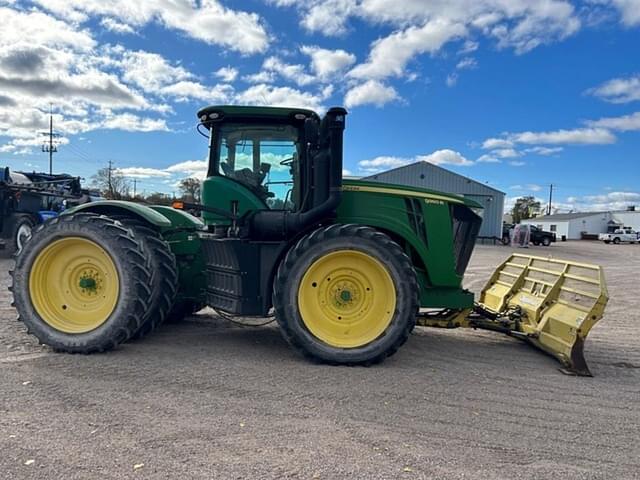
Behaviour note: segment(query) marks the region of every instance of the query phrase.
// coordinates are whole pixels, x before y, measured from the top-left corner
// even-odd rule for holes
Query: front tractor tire
[[[89,213],[76,213],[55,218],[35,228],[32,235],[16,258],[15,269],[12,273],[12,289],[19,318],[39,341],[58,351],[73,353],[90,353],[108,350],[126,341],[140,329],[151,299],[149,262],[140,241],[135,239],[133,232],[111,218]]]
[[[398,244],[386,235],[372,228],[359,225],[333,225],[315,231],[304,237],[289,251],[279,267],[274,284],[274,304],[277,320],[284,337],[291,345],[307,357],[332,364],[367,365],[380,362],[397,351],[406,341],[414,327],[418,310],[418,286],[415,272],[410,260]]]

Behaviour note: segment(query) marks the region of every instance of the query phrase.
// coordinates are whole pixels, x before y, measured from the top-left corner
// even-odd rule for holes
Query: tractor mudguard
[[[63,212],[64,215],[80,212],[89,212],[107,215],[130,216],[146,222],[158,228],[165,240],[176,257],[179,279],[179,288],[176,299],[176,303],[188,301],[197,304],[203,303],[202,293],[206,284],[204,273],[204,262],[201,247],[200,239],[195,231],[201,228],[203,224],[199,219],[185,212],[167,206],[153,205],[148,206],[133,202],[113,200],[109,201],[99,201],[83,204]]]
[[[478,328],[500,332],[525,341],[553,356],[564,365],[562,372],[582,376],[592,376],[583,353],[586,338],[592,328],[602,317],[609,298],[601,266],[556,259],[513,254],[497,268],[480,294],[480,299],[473,310],[430,312],[422,315],[418,320],[419,325],[448,328],[463,327]]]
[[[109,200],[102,200],[93,202],[82,204],[65,211],[61,214],[65,215],[80,212],[90,212],[107,215],[120,214],[131,215],[139,218],[159,228],[172,228],[172,222],[166,216],[149,206],[129,201]]]

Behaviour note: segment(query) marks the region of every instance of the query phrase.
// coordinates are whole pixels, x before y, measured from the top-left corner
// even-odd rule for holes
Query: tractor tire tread
[[[13,292],[14,302],[18,311],[18,320],[25,324],[27,332],[36,336],[41,343],[48,345],[55,351],[60,352],[87,354],[108,351],[127,341],[140,327],[151,298],[149,283],[151,275],[147,267],[147,260],[140,242],[134,238],[130,231],[109,217],[93,213],[80,212],[55,217],[37,226],[21,251],[16,257],[16,267],[11,273],[11,285],[9,289]],[[118,251],[119,258],[126,267],[128,298],[126,312],[120,317],[115,325],[110,325],[99,335],[94,335],[90,332],[79,335],[64,335],[47,326],[44,321],[35,319],[37,315],[31,304],[28,282],[29,271],[32,264],[30,244],[38,243],[43,246],[50,242],[52,235],[66,231],[90,232],[108,242]]]
[[[334,365],[363,366],[368,366],[379,363],[396,353],[401,346],[406,342],[415,326],[415,321],[419,308],[419,289],[416,274],[410,259],[398,244],[385,234],[371,227],[355,224],[334,224],[327,227],[319,228],[299,240],[295,246],[291,248],[279,266],[275,277],[274,284],[273,304],[280,329],[286,341],[304,356],[312,361]],[[309,351],[299,337],[292,330],[287,319],[284,297],[289,287],[288,281],[291,276],[291,271],[299,260],[308,255],[310,250],[327,241],[339,237],[352,237],[369,240],[377,243],[393,257],[400,267],[402,287],[408,290],[408,305],[396,305],[396,310],[405,308],[406,316],[410,315],[410,320],[406,322],[393,344],[375,356],[362,360],[346,361],[323,358]]]
[[[114,216],[113,218],[127,228],[131,229],[133,236],[141,241],[148,262],[148,266],[151,276],[149,283],[152,293],[149,307],[139,329],[132,335],[132,340],[138,340],[149,334],[165,321],[171,310],[177,293],[178,273],[176,259],[168,244],[162,237],[160,233],[142,221],[135,218],[124,216]]]

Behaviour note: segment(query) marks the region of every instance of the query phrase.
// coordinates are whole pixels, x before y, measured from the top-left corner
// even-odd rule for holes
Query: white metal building
[[[637,231],[640,231],[640,211],[629,211],[584,212],[547,215],[521,221],[522,224],[529,224],[537,226],[542,229],[548,231],[555,232],[558,239],[564,237],[569,240],[574,240],[583,238],[583,234],[590,235],[596,235],[624,227],[629,227]]]
[[[479,234],[479,238],[502,238],[502,220],[505,193],[492,187],[433,164],[423,161],[415,163],[400,167],[363,178],[363,180],[374,181],[424,188],[461,195],[477,202],[484,207],[483,221]]]

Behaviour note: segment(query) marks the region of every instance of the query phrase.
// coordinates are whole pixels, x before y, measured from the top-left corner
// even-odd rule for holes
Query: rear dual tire
[[[306,357],[331,364],[366,365],[377,363],[394,354],[406,341],[414,327],[418,306],[418,286],[415,272],[409,259],[398,244],[394,242],[386,235],[372,228],[359,225],[333,225],[315,231],[301,239],[288,253],[279,267],[274,284],[274,304],[276,315],[282,334],[289,343]]]
[[[32,235],[16,258],[15,270],[11,273],[14,302],[19,318],[39,341],[57,350],[72,353],[91,353],[109,350],[131,338],[142,326],[150,306],[152,292],[149,286],[152,278],[149,268],[149,261],[141,243],[130,230],[109,217],[87,213],[79,213],[57,217],[35,228]]]
[[[146,224],[134,218],[118,216],[114,218],[125,227],[131,230],[134,236],[141,244],[144,253],[148,260],[148,267],[151,277],[148,284],[151,291],[150,305],[143,319],[141,326],[133,335],[132,339],[140,339],[153,331],[168,318],[174,304],[176,295],[178,278],[176,260],[167,243],[156,230],[152,229]]]

